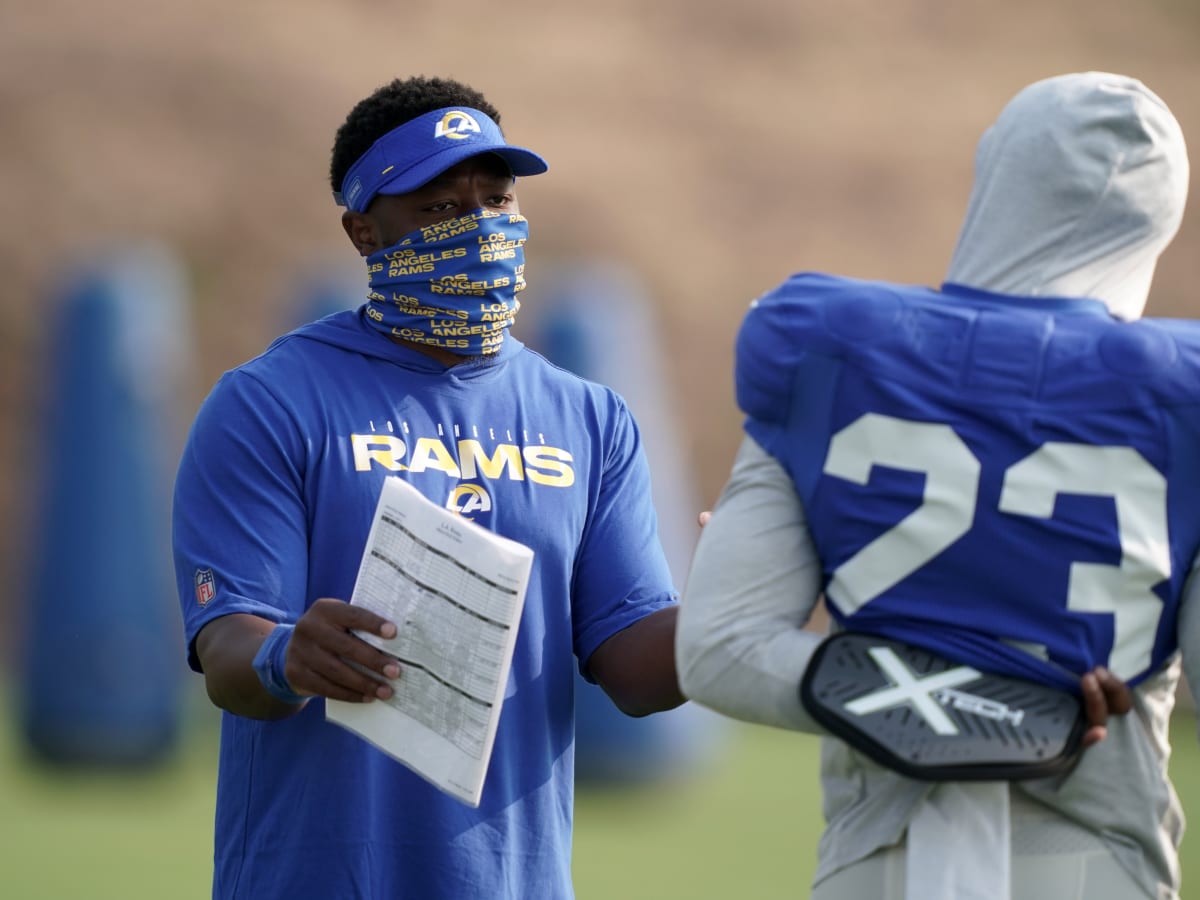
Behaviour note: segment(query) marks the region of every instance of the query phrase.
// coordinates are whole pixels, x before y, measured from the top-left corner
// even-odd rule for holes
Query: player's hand
[[[369,702],[376,698],[386,699],[392,696],[393,689],[381,679],[397,679],[401,671],[395,659],[357,637],[352,631],[367,632],[388,640],[396,635],[396,626],[370,611],[336,599],[323,598],[316,601],[296,623],[287,651],[284,670],[287,679],[295,693],[315,695],[352,702]]]
[[[1128,686],[1105,668],[1099,666],[1081,677],[1081,689],[1084,708],[1089,725],[1082,739],[1083,747],[1089,747],[1102,741],[1107,735],[1106,721],[1110,715],[1124,715],[1132,709],[1132,696]]]
[[[711,511],[703,511],[698,514],[697,520],[700,527],[703,528],[710,520],[712,515]]]

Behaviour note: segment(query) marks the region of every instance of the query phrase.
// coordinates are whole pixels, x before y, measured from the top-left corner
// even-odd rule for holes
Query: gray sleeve
[[[803,709],[798,692],[801,675],[823,635],[804,630],[820,595],[821,571],[799,498],[785,469],[748,436],[739,450],[730,477],[698,542],[680,607],[675,647],[681,688],[685,696],[702,705],[740,720],[820,734],[824,732]]]
[[[1200,704],[1200,560],[1197,560],[1189,574],[1181,599],[1181,606],[1178,623],[1178,639],[1182,657],[1184,675],[1193,698]]]

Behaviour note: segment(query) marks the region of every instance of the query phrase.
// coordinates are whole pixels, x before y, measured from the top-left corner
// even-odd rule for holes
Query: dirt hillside
[[[384,3],[379,0],[268,0],[174,4],[140,0],[45,0],[0,5],[0,191],[9,213],[0,224],[0,473],[0,621],[21,577],[42,454],[38,439],[43,377],[54,354],[47,295],[64,262],[106,240],[147,237],[167,242],[188,266],[197,363],[178,400],[185,420],[219,373],[261,350],[287,317],[291,279],[322,260],[353,261],[325,182],[332,134],[353,102],[393,76],[421,73],[454,76],[480,87],[501,110],[509,138],[540,150],[551,162],[551,174],[522,185],[521,206],[531,222],[529,304],[537,303],[538,266],[570,258],[617,259],[644,280],[654,303],[662,355],[680,406],[680,454],[694,466],[704,502],[715,497],[739,435],[729,378],[732,335],[748,300],[793,270],[814,269],[926,283],[940,282],[969,189],[973,148],[981,131],[1016,90],[1034,79],[1069,71],[1107,69],[1141,77],[1172,106],[1195,146],[1200,146],[1200,9],[1193,0],[1080,0],[941,3],[936,0],[738,0],[611,0],[603,5],[541,2]],[[1151,313],[1200,316],[1200,202],[1194,197],[1180,235],[1160,264]]]

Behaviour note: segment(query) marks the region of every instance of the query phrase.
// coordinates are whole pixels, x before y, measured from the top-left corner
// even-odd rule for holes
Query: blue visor
[[[535,175],[547,171],[548,165],[542,157],[532,151],[507,144],[497,124],[483,112],[468,108],[443,108],[425,114],[407,122],[382,136],[349,169],[343,181],[342,191],[333,193],[337,204],[355,212],[364,212],[377,194],[392,195],[411,192],[465,159],[484,153],[495,153],[505,160],[515,176]]]

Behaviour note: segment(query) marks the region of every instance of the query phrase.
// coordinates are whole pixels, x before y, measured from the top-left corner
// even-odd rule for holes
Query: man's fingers
[[[1081,743],[1084,748],[1090,747],[1104,740],[1107,735],[1107,731],[1105,727],[1101,726],[1092,726],[1087,729],[1084,734]]]
[[[1099,684],[1105,695],[1110,714],[1126,714],[1133,708],[1132,694],[1127,685],[1121,680],[1104,667],[1097,667],[1094,671]]]
[[[331,681],[357,692],[360,699],[379,697],[385,700],[393,694],[392,688],[378,674],[356,662],[348,659],[333,660],[330,669]]]
[[[396,626],[368,610],[337,600],[324,598],[317,601],[296,624],[290,645],[285,669],[288,680],[296,690],[349,701],[391,697],[392,689],[385,681],[399,677],[401,668],[395,658],[379,650],[353,632],[377,634],[385,639],[395,636]]]
[[[333,677],[343,664],[354,666],[357,671],[373,673],[368,677],[397,678],[401,671],[396,659],[349,633],[332,630],[326,633],[320,633],[317,640],[310,640],[306,634],[295,633],[288,657],[289,675],[291,680],[290,668],[293,664],[299,669],[306,669],[323,673],[327,677]]]
[[[1082,676],[1080,681],[1081,695],[1084,711],[1089,727],[1083,736],[1083,746],[1088,747],[1100,742],[1107,736],[1106,722],[1111,715],[1122,715],[1128,713],[1132,707],[1132,695],[1127,685],[1104,667],[1097,667],[1090,672]]]
[[[348,658],[342,658],[341,661],[351,668],[374,681],[387,690],[381,694],[377,686],[375,693],[385,699],[393,693],[390,682],[399,678],[401,672],[400,667],[393,658],[384,656],[385,662],[380,670],[372,669]]]
[[[343,601],[329,598],[323,598],[316,601],[301,620],[311,617],[333,627],[345,630],[370,632],[386,639],[394,638],[397,626],[375,613],[360,606],[352,605]]]
[[[323,696],[355,702],[376,697],[386,699],[394,693],[387,681],[388,675],[382,674],[385,666],[381,661],[377,669],[347,657],[336,657],[324,652],[313,651],[288,660],[286,671],[289,682],[298,691],[313,692]],[[388,661],[387,668],[398,677],[398,667],[389,657],[379,654],[381,658]]]
[[[385,639],[395,637],[396,629],[394,624],[367,610],[335,600],[318,600],[295,626],[293,643],[298,653],[311,654],[313,649],[333,656],[353,659],[372,669],[382,672],[387,660],[386,655],[352,632],[376,634]]]
[[[1089,726],[1102,727],[1106,724],[1109,712],[1107,697],[1095,672],[1088,672],[1080,679],[1081,695],[1085,716]]]
[[[353,676],[365,685],[364,689],[358,690],[354,687],[333,681],[316,672],[307,672],[306,677],[310,683],[312,691],[321,697],[349,702],[369,702],[377,696],[381,696],[380,691],[385,691],[388,697],[392,690],[362,676]]]

